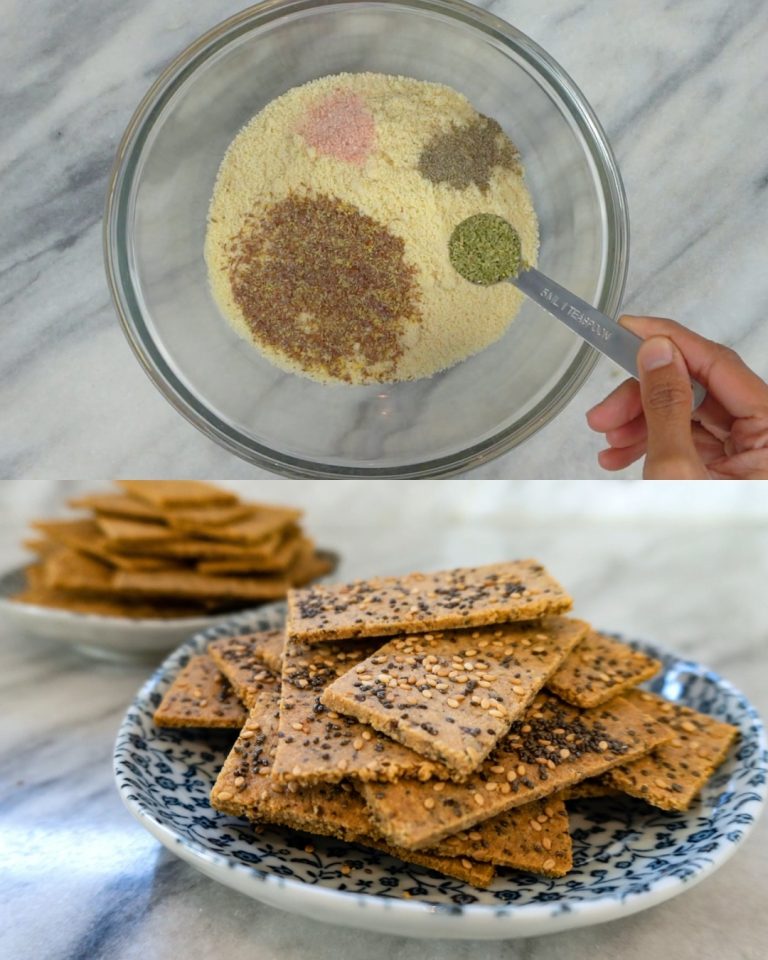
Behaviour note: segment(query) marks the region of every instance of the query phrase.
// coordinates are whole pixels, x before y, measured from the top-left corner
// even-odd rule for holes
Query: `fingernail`
[[[647,372],[672,364],[674,360],[674,352],[672,342],[667,337],[653,337],[645,341],[638,350],[638,367]]]

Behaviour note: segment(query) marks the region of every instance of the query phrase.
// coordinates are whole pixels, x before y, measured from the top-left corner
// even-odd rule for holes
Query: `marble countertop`
[[[254,476],[254,468],[218,448],[175,413],[145,377],[123,337],[106,288],[101,251],[101,218],[108,174],[119,138],[137,103],[163,66],[194,38],[241,7],[239,0],[134,0],[82,0],[74,5],[4,1],[0,84],[6,93],[0,123],[0,184],[5,216],[0,242],[0,295],[5,333],[0,361],[0,473],[8,476],[30,466],[65,474],[76,462],[81,472],[163,476],[171,462],[176,475]],[[481,3],[538,41],[567,69],[596,110],[616,151],[627,189],[632,223],[631,262],[624,311],[668,315],[736,348],[762,376],[768,378],[768,326],[762,321],[768,281],[763,262],[768,200],[766,156],[768,121],[764,49],[768,36],[768,5],[757,0],[724,5],[718,0],[670,4],[663,0],[629,0],[621,4],[587,4],[571,0],[487,0]],[[564,413],[527,443],[478,471],[476,476],[522,478],[600,477],[595,457],[601,444],[585,427],[584,413],[621,380],[618,370],[603,360],[589,382]]]
[[[123,808],[112,780],[111,755],[119,720],[152,665],[97,662],[51,642],[25,640],[0,627],[0,692],[4,721],[0,728],[0,899],[5,905],[0,934],[0,955],[18,960],[167,960],[225,957],[229,960],[336,960],[363,957],[367,960],[459,960],[476,956],[493,960],[632,960],[671,956],[678,960],[762,960],[768,936],[765,891],[768,880],[768,819],[763,818],[740,851],[714,875],[676,899],[621,921],[526,941],[472,943],[416,940],[358,932],[295,917],[253,901],[204,877],[160,846]],[[582,519],[546,520],[523,489],[523,511],[509,488],[480,497],[467,496],[466,483],[442,484],[440,496],[414,482],[404,509],[401,493],[363,483],[355,498],[349,485],[295,484],[293,500],[307,506],[307,527],[319,541],[343,551],[342,576],[489,561],[532,554],[541,557],[577,598],[577,613],[606,628],[649,639],[708,664],[729,678],[768,717],[768,638],[764,599],[768,552],[768,521],[765,511],[718,516],[715,501],[677,522],[661,509],[633,520],[626,509]],[[26,520],[48,510],[66,489],[48,482],[0,492],[0,570],[22,559],[17,546]],[[357,509],[340,509],[353,499]]]

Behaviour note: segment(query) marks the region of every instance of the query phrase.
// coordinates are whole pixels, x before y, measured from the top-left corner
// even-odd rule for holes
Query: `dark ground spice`
[[[424,178],[434,183],[444,182],[458,190],[463,190],[474,183],[484,194],[489,189],[490,179],[495,168],[511,169],[520,168],[518,151],[512,142],[507,138],[499,124],[493,119],[481,115],[476,119],[462,126],[453,124],[449,130],[435,135],[424,148],[419,159],[418,170]]]
[[[304,369],[318,369],[331,378],[352,381],[350,370],[362,369],[364,376],[374,367],[377,379],[393,374],[404,349],[401,340],[406,324],[421,320],[416,270],[404,260],[404,241],[350,204],[326,196],[309,197],[291,196],[273,205],[261,219],[249,217],[230,247],[229,275],[233,296],[259,343],[290,358]]]

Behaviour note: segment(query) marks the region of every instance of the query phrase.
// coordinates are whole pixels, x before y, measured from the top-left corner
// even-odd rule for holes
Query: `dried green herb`
[[[453,124],[449,130],[435,135],[425,146],[420,157],[418,167],[420,174],[426,179],[434,183],[444,182],[458,190],[466,189],[470,184],[475,184],[483,193],[487,192],[494,168],[519,169],[519,154],[513,143],[507,138],[499,124],[493,119],[480,115],[476,120],[462,126]]]
[[[454,230],[449,241],[449,255],[453,266],[464,278],[476,284],[489,285],[517,275],[523,265],[520,236],[514,227],[502,217],[491,214],[476,214],[462,221]]]

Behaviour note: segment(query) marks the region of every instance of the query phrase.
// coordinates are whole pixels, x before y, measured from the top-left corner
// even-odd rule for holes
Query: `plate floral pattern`
[[[742,694],[716,674],[695,663],[683,661],[649,643],[633,641],[631,645],[661,659],[664,669],[647,687],[739,727],[741,736],[726,762],[706,786],[698,802],[686,813],[666,813],[627,798],[591,800],[570,805],[575,867],[565,878],[547,879],[503,869],[486,892],[362,847],[270,826],[257,827],[211,809],[209,791],[235,734],[158,729],[152,722],[152,713],[179,668],[217,637],[283,625],[284,604],[277,604],[235,617],[192,638],[176,650],[144,685],[124,719],[115,745],[114,766],[118,789],[129,810],[165,845],[209,875],[252,896],[285,909],[337,923],[383,931],[422,936],[499,938],[529,935],[606,920],[640,910],[680,893],[721,865],[748,833],[765,802],[768,752],[761,720]]]

